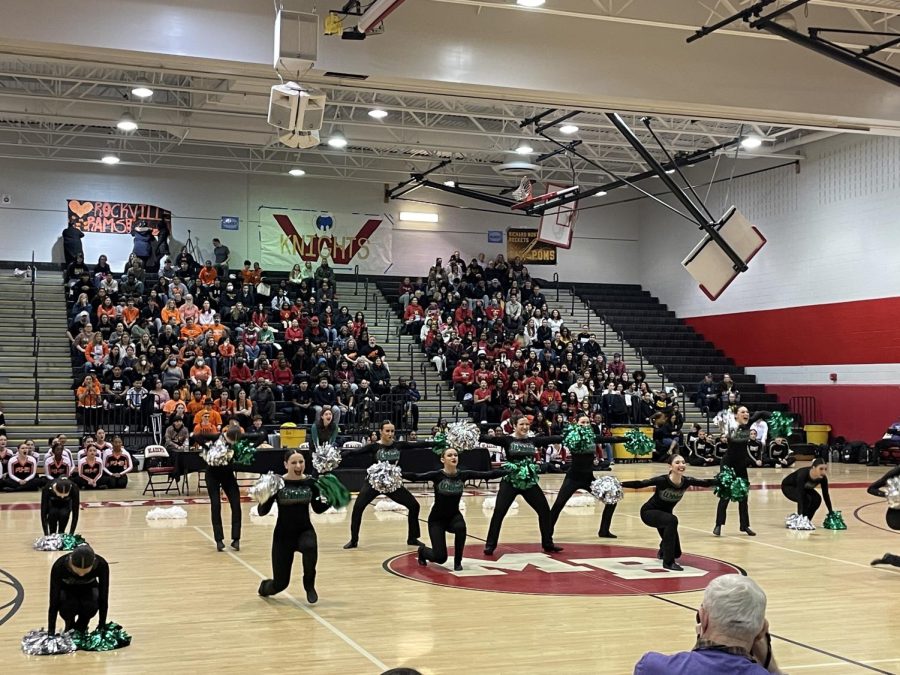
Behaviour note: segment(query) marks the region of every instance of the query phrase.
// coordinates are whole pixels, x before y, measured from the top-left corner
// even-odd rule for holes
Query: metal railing
[[[41,390],[38,372],[38,364],[40,349],[40,337],[35,337],[33,377],[34,381],[34,393],[35,407],[34,424],[37,425],[40,423],[40,408]]]
[[[386,344],[390,342],[391,330],[391,321],[393,312],[389,306],[386,310],[386,316],[387,324],[384,341]]]
[[[415,377],[414,372],[414,367],[415,365],[413,356],[414,348],[416,347],[415,343],[411,343],[407,345],[407,356],[409,361],[410,367],[410,377],[411,379]]]
[[[358,296],[359,276],[359,266],[358,264],[354,266],[354,296]]]
[[[443,419],[443,402],[444,388],[440,382],[435,384],[435,390],[438,395],[438,419],[439,421]]]
[[[369,279],[368,275],[364,279],[364,311],[368,311]]]
[[[419,390],[423,392],[422,397],[424,400],[428,400],[428,372],[430,363],[427,361],[423,361],[425,362],[420,363],[420,371],[422,374],[422,388]]]
[[[554,272],[553,279],[556,290],[556,301],[558,304],[560,296],[559,279],[559,274]]]
[[[375,316],[374,325],[377,326],[379,325],[379,298],[380,294],[376,285],[376,290],[372,294],[372,298],[374,302],[374,308]]]

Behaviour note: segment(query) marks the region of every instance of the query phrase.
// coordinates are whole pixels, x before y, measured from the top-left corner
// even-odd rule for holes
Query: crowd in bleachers
[[[392,376],[383,349],[369,332],[365,316],[340,305],[335,288],[335,274],[325,258],[317,266],[296,264],[288,275],[266,274],[258,264],[245,261],[243,267],[232,271],[216,243],[216,261],[198,262],[186,248],[175,259],[167,259],[156,274],[148,272],[134,254],[121,272],[112,272],[104,255],[91,267],[79,256],[66,268],[65,279],[70,305],[68,337],[71,343],[78,420],[87,433],[101,424],[124,434],[148,432],[155,417],[160,427],[154,431],[176,450],[184,444],[182,436],[204,438],[230,424],[265,433],[285,422],[313,425],[327,409],[343,429],[360,428],[379,418],[390,416],[401,429],[417,428],[419,395],[415,382]]]

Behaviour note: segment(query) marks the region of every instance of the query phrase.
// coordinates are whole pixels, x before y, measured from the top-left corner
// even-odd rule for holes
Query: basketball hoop
[[[523,176],[518,187],[512,193],[513,198],[518,202],[526,202],[532,199],[533,192],[533,181],[526,176]]]

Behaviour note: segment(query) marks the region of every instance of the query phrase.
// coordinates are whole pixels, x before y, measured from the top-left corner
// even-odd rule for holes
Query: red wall
[[[737,363],[746,367],[780,367],[818,365],[900,363],[900,297],[685,318],[686,322]],[[776,394],[781,402],[789,403],[791,396],[816,396],[819,420],[833,426],[833,435],[842,435],[848,439],[872,442],[879,439],[889,424],[900,418],[900,383],[893,385],[850,385],[766,384],[767,391]]]
[[[789,403],[792,396],[815,396],[817,404],[818,421],[832,425],[832,437],[840,435],[849,440],[860,440],[872,443],[881,438],[884,432],[891,423],[900,418],[900,385],[780,385],[766,385],[766,391],[776,394],[781,402]]]
[[[828,364],[900,363],[900,297],[796,307],[782,309],[685,318],[686,322],[742,366],[786,366]]]

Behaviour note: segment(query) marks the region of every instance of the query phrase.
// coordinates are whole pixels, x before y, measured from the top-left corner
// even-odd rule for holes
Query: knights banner
[[[68,221],[78,229],[86,233],[119,234],[131,235],[134,227],[145,226],[150,228],[153,236],[158,237],[162,231],[166,238],[171,231],[171,212],[153,205],[102,201],[69,199],[67,204],[68,208]]]
[[[261,265],[265,270],[288,271],[295,265],[310,262],[315,264],[326,257],[332,267],[352,270],[357,264],[361,273],[382,274],[392,265],[392,222],[384,215],[337,213],[296,209],[279,209],[259,207]]]
[[[523,228],[507,228],[507,260],[513,260],[519,257],[525,265],[555,265],[557,261],[557,247],[538,240],[538,230]]]

